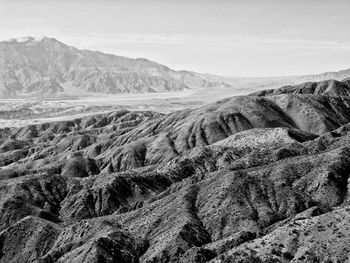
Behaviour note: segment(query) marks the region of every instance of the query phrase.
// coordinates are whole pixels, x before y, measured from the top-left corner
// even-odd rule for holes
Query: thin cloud
[[[337,49],[350,50],[350,42],[342,42],[319,40],[288,39],[278,38],[257,37],[241,36],[230,36],[198,35],[192,35],[178,34],[174,35],[160,34],[123,34],[111,36],[107,36],[92,32],[90,32],[87,36],[79,37],[81,36],[70,37],[66,37],[73,42],[78,43],[85,48],[108,44],[112,44],[116,45],[121,44],[148,45],[187,45],[210,46],[230,46],[233,48],[256,48],[301,49]]]
[[[9,19],[7,20],[11,23],[22,23],[26,24],[31,23],[43,23],[47,22],[47,19],[41,18],[11,18],[13,19]]]

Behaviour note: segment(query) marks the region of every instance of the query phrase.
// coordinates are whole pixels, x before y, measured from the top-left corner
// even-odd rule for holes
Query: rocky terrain
[[[231,86],[223,82],[207,80],[198,74],[187,71],[175,71],[167,67],[142,58],[136,59],[113,55],[95,51],[81,50],[64,44],[53,38],[45,37],[41,38],[25,37],[0,42],[0,98],[9,97],[20,97],[41,96],[45,97],[93,95],[95,93],[113,94],[128,93],[142,93],[176,91],[208,87]]]
[[[350,102],[348,82],[327,81],[319,83],[311,83],[262,92],[253,95],[232,97],[198,108],[163,114],[150,111],[136,111],[120,110],[79,118],[69,121],[52,122],[16,128],[1,128],[0,133],[0,263],[105,262],[194,262],[345,262],[349,261],[350,213],[348,189],[350,170]]]
[[[270,89],[260,91],[250,94],[256,96],[264,96],[282,94],[312,94],[317,95],[340,96],[350,96],[350,79],[347,78],[341,81],[333,80],[326,80],[318,82],[308,82],[296,85],[292,85],[284,86],[280,88],[276,89]]]

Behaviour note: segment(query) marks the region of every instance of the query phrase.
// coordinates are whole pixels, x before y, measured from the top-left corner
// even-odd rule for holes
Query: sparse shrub
[[[294,257],[291,253],[287,251],[288,252],[284,252],[283,254],[283,258],[287,259],[288,260],[292,260]]]

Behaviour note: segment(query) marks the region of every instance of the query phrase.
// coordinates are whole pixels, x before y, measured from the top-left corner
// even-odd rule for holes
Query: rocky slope
[[[348,78],[341,81],[333,80],[328,80],[317,82],[308,82],[296,85],[291,85],[280,87],[282,88],[264,90],[253,93],[250,95],[257,96],[264,96],[282,94],[312,94],[317,95],[340,96],[350,96],[350,81]]]
[[[348,185],[350,165],[350,97],[312,90],[308,92],[233,97],[196,109],[164,114],[147,111],[134,112],[123,110],[76,119],[72,121],[56,122],[11,129],[0,129],[0,262],[75,262],[184,262],[346,262],[349,253],[346,245],[350,238]]]
[[[167,67],[145,59],[135,59],[85,50],[80,50],[64,44],[53,38],[46,37],[38,39],[30,37],[0,42],[0,97],[29,96],[47,96],[60,95],[63,91],[67,94],[81,94],[87,92],[112,94],[121,93],[139,93],[169,91],[177,91],[195,88],[227,86],[227,84],[217,81],[209,81],[192,72],[184,71],[175,71]]]

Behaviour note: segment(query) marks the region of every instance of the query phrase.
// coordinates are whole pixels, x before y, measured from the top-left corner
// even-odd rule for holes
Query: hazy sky
[[[260,76],[317,73],[350,68],[350,0],[240,0],[95,0],[0,0],[0,40],[24,36],[50,36],[75,47],[96,50],[132,57],[144,57],[169,66],[175,69],[185,69],[230,76]]]

